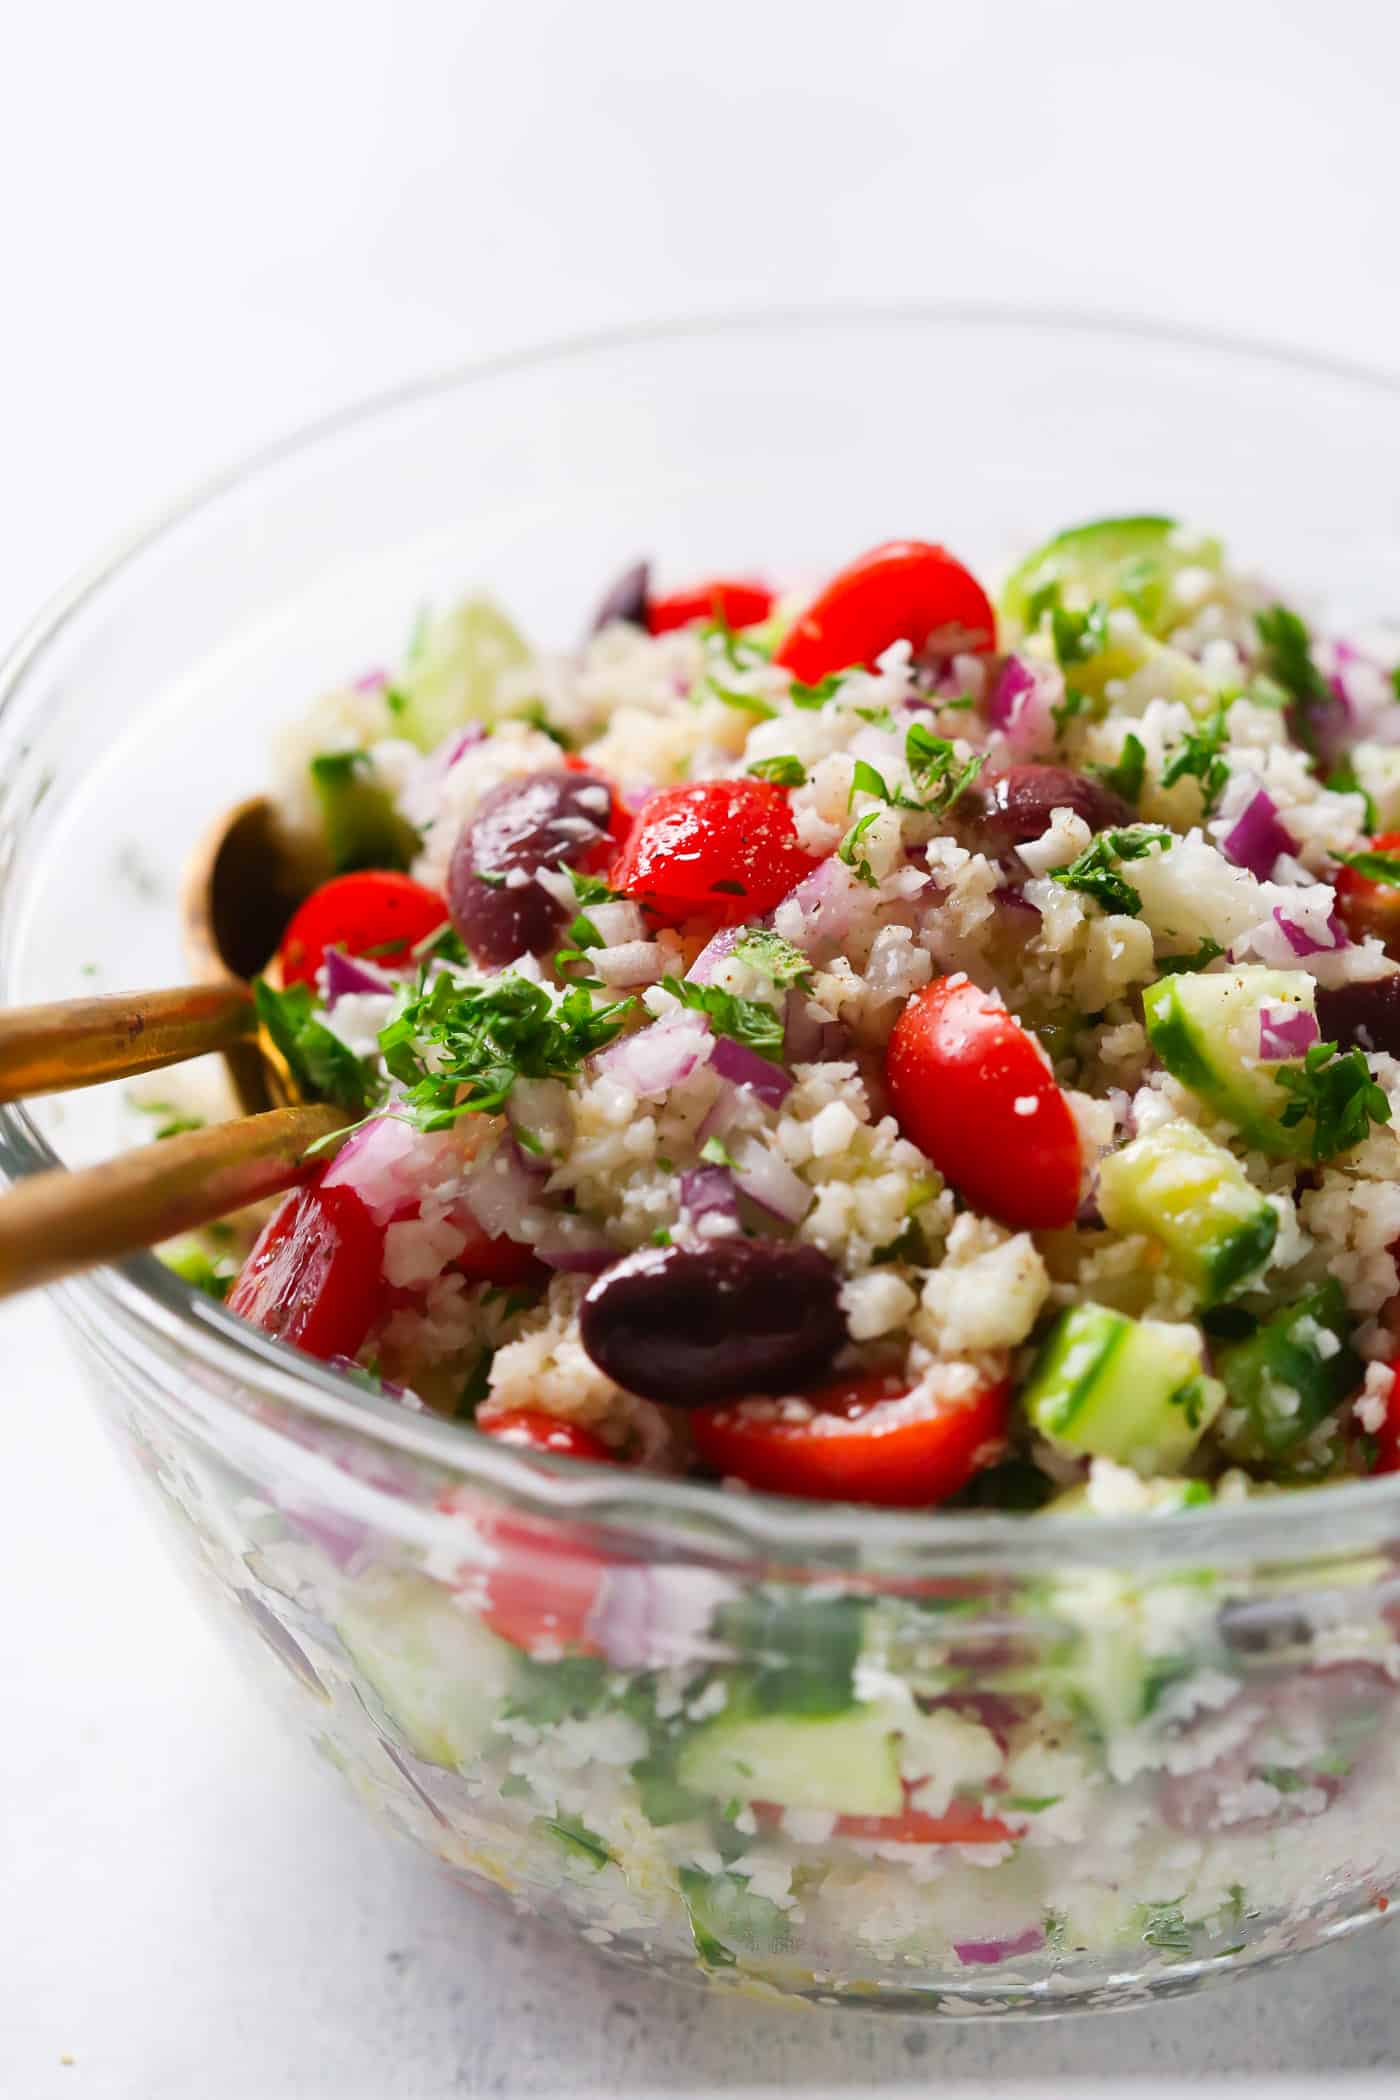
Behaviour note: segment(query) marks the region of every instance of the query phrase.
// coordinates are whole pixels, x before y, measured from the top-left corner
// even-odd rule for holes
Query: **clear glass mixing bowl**
[[[83,1365],[162,1522],[259,1681],[365,1804],[466,1886],[558,1920],[631,1960],[750,1991],[942,2013],[1041,2013],[1177,1992],[1375,1921],[1400,1875],[1400,1746],[1394,1730],[1400,1483],[1383,1480],[1151,1521],[898,1515],[787,1503],[524,1455],[374,1397],[251,1331],[145,1258],[57,1293]],[[43,616],[9,659],[0,689],[0,994],[12,1003],[179,978],[174,890],[183,858],[209,817],[263,781],[272,729],[336,679],[394,655],[419,604],[484,584],[545,644],[575,635],[602,580],[644,550],[677,579],[714,569],[813,572],[901,531],[940,536],[983,565],[1076,518],[1152,507],[1206,522],[1301,599],[1325,598],[1340,622],[1396,612],[1400,393],[1383,379],[1193,338],[1022,313],[916,310],[772,316],[625,334],[499,362],[404,391],[265,452],[135,539]],[[11,1178],[97,1154],[128,1136],[119,1089],[0,1112],[0,1167]],[[763,1805],[768,1772],[704,1773],[686,1745],[720,1713],[776,1718],[788,1807]],[[892,1748],[918,1735],[926,1752],[920,1817],[896,1830],[861,1813]],[[991,1740],[1004,1760],[993,1776],[973,1768]]]

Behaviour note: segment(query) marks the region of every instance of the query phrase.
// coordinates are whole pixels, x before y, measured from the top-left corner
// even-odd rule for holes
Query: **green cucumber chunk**
[[[386,788],[378,781],[370,755],[362,749],[322,753],[311,760],[309,768],[331,870],[335,875],[362,869],[407,870],[418,851],[420,841],[416,829],[398,813]]]
[[[819,1717],[779,1715],[721,1715],[686,1741],[676,1760],[676,1778],[684,1789],[721,1800],[763,1801],[784,1807],[814,1809],[839,1814],[887,1816],[901,1812],[903,1794],[890,1718],[875,1706],[856,1706],[841,1714]]]
[[[1265,1062],[1259,1058],[1260,1019],[1263,1009],[1315,1012],[1315,985],[1307,973],[1248,965],[1222,974],[1168,976],[1147,987],[1143,995],[1146,1030],[1157,1056],[1172,1075],[1241,1132],[1250,1144],[1279,1157],[1303,1157],[1311,1148],[1313,1127],[1310,1118],[1290,1130],[1280,1126],[1280,1115],[1290,1098],[1275,1077],[1291,1061]]]
[[[505,676],[530,662],[530,650],[514,625],[492,600],[473,596],[449,612],[426,622],[390,692],[390,705],[397,718],[397,732],[427,752],[452,731],[474,720],[492,721],[500,711],[500,689]]]
[[[1226,1390],[1228,1410],[1220,1429],[1222,1447],[1235,1459],[1253,1464],[1279,1458],[1299,1445],[1360,1385],[1365,1365],[1350,1345],[1353,1322],[1339,1281],[1333,1277],[1261,1326],[1252,1336],[1217,1350],[1216,1365]]]
[[[1232,1154],[1185,1120],[1176,1120],[1134,1140],[1101,1163],[1097,1201],[1105,1221],[1113,1230],[1146,1234],[1162,1243],[1173,1270],[1193,1287],[1201,1304],[1214,1305],[1238,1289],[1266,1263],[1278,1233],[1278,1216],[1273,1206],[1256,1190]]]
[[[1037,1357],[1021,1399],[1031,1424],[1054,1444],[1079,1455],[1108,1457],[1148,1477],[1177,1471],[1193,1451],[1224,1400],[1224,1387],[1203,1374],[1200,1338],[1191,1329],[1150,1320],[1135,1320],[1106,1307],[1084,1302],[1061,1313]]]
[[[1029,554],[1009,577],[1002,593],[1001,608],[1006,621],[1022,633],[1036,626],[1043,610],[1054,603],[1081,612],[1094,603],[1131,609],[1148,633],[1163,637],[1181,622],[1186,609],[1175,601],[1173,587],[1182,570],[1200,568],[1218,572],[1223,558],[1221,546],[1213,540],[1184,540],[1174,520],[1159,515],[1103,519],[1065,530]]]
[[[410,1747],[427,1762],[453,1769],[473,1761],[484,1744],[511,1680],[512,1651],[437,1585],[415,1575],[375,1573],[345,1602],[335,1627],[350,1658]]]

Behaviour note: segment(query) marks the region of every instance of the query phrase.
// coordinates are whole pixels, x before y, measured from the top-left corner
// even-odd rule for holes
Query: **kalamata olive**
[[[697,1405],[751,1392],[796,1390],[825,1371],[846,1340],[837,1273],[829,1258],[816,1247],[730,1238],[696,1250],[676,1246],[642,1249],[607,1271],[588,1289],[580,1314],[582,1344],[594,1363],[626,1390],[665,1404]]]
[[[532,878],[540,869],[579,865],[606,837],[610,811],[609,788],[601,777],[560,768],[509,779],[487,793],[454,849],[447,878],[447,899],[452,922],[473,958],[490,966],[501,966],[526,953],[542,953],[557,938],[570,916],[567,907]]]
[[[619,576],[599,603],[590,626],[590,633],[596,633],[611,623],[623,623],[646,630],[647,612],[650,593],[650,563],[643,560],[632,565]]]
[[[1067,767],[1026,762],[984,780],[966,802],[969,814],[976,810],[977,827],[989,850],[998,853],[1039,837],[1049,828],[1054,810],[1067,806],[1095,831],[1131,822],[1131,813],[1122,798],[1098,780]]]
[[[1390,975],[1345,983],[1334,987],[1319,986],[1316,995],[1316,1013],[1322,1041],[1336,1041],[1343,1047],[1400,1055],[1400,971]]]

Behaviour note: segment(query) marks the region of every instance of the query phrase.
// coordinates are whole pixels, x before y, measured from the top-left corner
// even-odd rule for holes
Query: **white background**
[[[733,4],[459,4],[47,3],[4,32],[0,175],[0,627],[7,632],[110,535],[249,443],[382,384],[471,354],[612,322],[800,299],[922,295],[1050,302],[1172,318],[1400,367],[1396,130],[1400,13],[1380,0],[1037,4]],[[1387,2064],[1400,2043],[1393,1934],[1205,2000],[1123,2019],[995,2032],[763,2012],[666,1989],[467,1905],[388,1851],[271,1730],[165,1566],[76,1386],[50,1311],[37,1303],[0,1312],[0,2091],[7,2095],[366,2096],[778,2082],[849,2086],[962,2077],[1317,2072]]]

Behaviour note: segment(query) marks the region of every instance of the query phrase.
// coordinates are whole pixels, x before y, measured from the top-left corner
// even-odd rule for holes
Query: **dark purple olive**
[[[611,623],[622,623],[646,629],[650,593],[650,563],[643,560],[632,565],[620,575],[597,606],[590,628],[590,633],[596,633]]]
[[[606,837],[610,810],[610,791],[602,777],[560,768],[505,781],[487,794],[454,848],[447,877],[447,899],[452,922],[473,958],[492,967],[503,965],[526,953],[541,953],[555,941],[571,916],[566,906],[532,878],[540,869],[578,865]]]
[[[610,1269],[589,1288],[580,1313],[581,1339],[591,1360],[625,1390],[659,1402],[690,1407],[752,1392],[794,1390],[825,1372],[848,1337],[839,1304],[839,1279],[830,1258],[813,1246],[728,1238],[696,1251],[675,1246],[643,1249]]]
[[[1400,1056],[1400,971],[1391,975],[1347,983],[1333,987],[1318,986],[1316,997],[1316,1013],[1322,1041],[1336,1041],[1344,1048],[1354,1047]]]
[[[1068,806],[1095,831],[1131,822],[1131,812],[1122,798],[1098,780],[1060,765],[1025,763],[983,780],[967,802],[969,814],[976,810],[976,823],[989,851],[1000,853],[1041,836],[1049,827],[1055,809]]]

